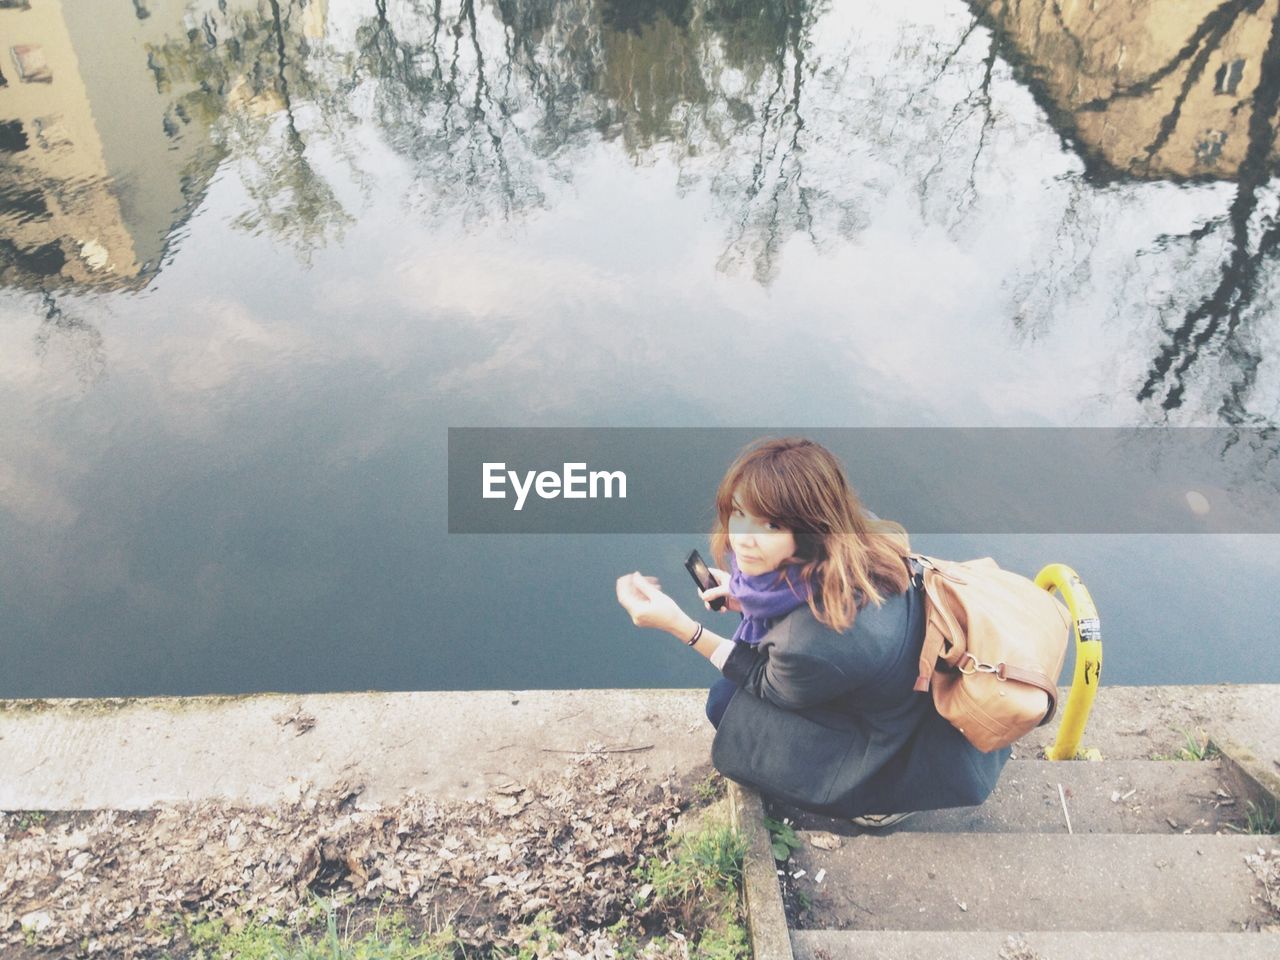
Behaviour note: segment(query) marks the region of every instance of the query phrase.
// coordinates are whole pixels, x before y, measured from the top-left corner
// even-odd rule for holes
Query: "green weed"
[[[1178,758],[1187,760],[1200,761],[1213,759],[1218,756],[1217,748],[1210,742],[1208,737],[1201,731],[1194,732],[1183,729],[1182,733],[1186,744],[1178,752]]]
[[[1275,835],[1280,834],[1280,822],[1276,805],[1272,804],[1269,809],[1267,804],[1258,805],[1249,800],[1246,805],[1246,831],[1251,834],[1268,835]]]
[[[1215,759],[1219,756],[1219,752],[1202,731],[1192,731],[1185,729],[1180,729],[1184,741],[1183,745],[1172,754],[1153,754],[1151,759],[1158,760],[1202,761]]]
[[[694,960],[740,960],[750,954],[739,904],[739,889],[747,843],[740,833],[727,825],[710,823],[695,832],[684,834],[671,843],[664,857],[651,859],[638,868],[635,875],[642,885],[632,899],[636,907],[646,906],[679,918],[690,943],[690,957]],[[627,945],[634,957],[637,946],[633,941]]]
[[[681,836],[667,857],[651,859],[638,869],[638,878],[643,884],[652,888],[651,895],[657,902],[672,902],[694,898],[701,894],[725,890],[736,885],[740,877],[746,848],[745,840],[731,827],[711,824],[694,833]]]
[[[414,935],[400,914],[378,915],[371,930],[358,937],[338,930],[337,906],[332,900],[322,902],[324,928],[322,933],[309,932],[309,916],[303,915],[292,929],[259,919],[252,919],[236,929],[219,918],[204,918],[187,922],[186,932],[192,948],[186,960],[455,960],[459,946],[451,928],[423,936]]]
[[[764,822],[770,836],[773,855],[775,860],[781,862],[788,860],[792,850],[797,849],[801,846],[801,841],[790,824],[765,816]]]
[[[515,953],[498,952],[495,956],[517,960],[537,960],[544,957],[554,956],[561,946],[562,938],[556,930],[554,914],[549,911],[543,911],[536,915],[532,922],[526,926],[522,932],[523,941]]]
[[[700,937],[691,953],[692,960],[740,960],[751,955],[745,928],[735,918],[735,922],[726,922],[719,926],[708,929]]]
[[[16,832],[23,832],[28,831],[35,827],[42,826],[46,823],[48,816],[46,812],[35,810],[19,811],[12,814],[12,823]]]
[[[693,796],[695,804],[701,806],[710,804],[724,796],[726,792],[726,787],[724,778],[714,771],[694,787]]]
[[[635,960],[641,950],[641,944],[636,934],[637,929],[630,916],[624,916],[606,929],[616,947],[618,960]]]

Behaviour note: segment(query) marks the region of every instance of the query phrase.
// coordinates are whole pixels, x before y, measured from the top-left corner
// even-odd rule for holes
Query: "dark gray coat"
[[[775,624],[756,647],[738,643],[723,667],[723,674],[739,686],[722,717],[713,744],[713,763],[724,775],[814,812],[843,817],[980,804],[990,794],[1011,751],[1006,748],[987,754],[976,749],[934,709],[930,694],[913,692],[924,631],[922,602],[916,590],[911,590],[859,611],[849,631],[840,634],[817,621],[807,606],[800,607]]]

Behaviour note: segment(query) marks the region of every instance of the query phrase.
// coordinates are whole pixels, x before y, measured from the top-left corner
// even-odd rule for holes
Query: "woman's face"
[[[763,518],[755,517],[742,508],[736,497],[728,524],[729,542],[740,570],[746,575],[758,575],[778,569],[785,561],[794,555],[796,543],[793,533]]]

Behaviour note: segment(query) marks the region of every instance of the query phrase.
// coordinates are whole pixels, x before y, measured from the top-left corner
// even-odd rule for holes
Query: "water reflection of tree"
[[[598,137],[619,142],[636,164],[647,164],[665,155],[679,164],[682,189],[705,177],[734,222],[721,267],[748,263],[763,282],[775,275],[777,253],[785,238],[798,230],[813,235],[817,199],[825,195],[804,183],[802,91],[807,78],[804,54],[817,13],[804,0],[739,0],[553,3],[548,0],[497,0],[489,17],[471,0],[449,7],[413,2],[391,10],[378,0],[372,17],[359,27],[357,83],[373,81],[374,114],[389,143],[413,165],[415,207],[434,217],[452,212],[465,223],[499,216],[507,219],[546,202],[545,184],[570,178],[575,158]],[[857,217],[835,217],[846,229]]]
[[[381,135],[412,170],[411,206],[436,222],[512,220],[540,207],[600,137],[617,144],[636,165],[670,160],[678,169],[680,191],[705,183],[728,228],[719,268],[748,270],[764,285],[777,275],[781,250],[797,234],[822,247],[831,237],[850,239],[868,223],[868,203],[904,179],[926,219],[958,236],[979,202],[1012,175],[995,143],[1042,119],[1011,116],[1000,87],[1015,78],[1035,93],[1060,131],[1068,119],[1051,106],[985,0],[973,0],[939,29],[906,25],[886,71],[860,75],[857,41],[840,57],[818,58],[813,34],[824,8],[804,0],[490,0],[371,0],[350,64],[335,61],[298,28],[305,0],[262,0],[254,10],[210,15],[202,28],[151,52],[158,84],[185,78],[199,87],[175,101],[175,120],[202,110],[240,163],[251,207],[236,223],[292,242],[304,257],[339,235],[350,218],[314,160],[317,144],[351,157],[345,138],[356,125],[351,104],[367,102]],[[1191,374],[1212,355],[1225,361],[1232,381],[1219,409],[1226,420],[1242,421],[1262,356],[1250,321],[1273,308],[1266,275],[1280,239],[1269,186],[1280,80],[1280,26],[1275,26],[1263,61],[1264,77],[1250,106],[1249,146],[1227,212],[1181,235],[1162,236],[1152,252],[1183,255],[1188,265],[1164,315],[1172,318],[1138,395],[1170,412],[1184,403]],[[1062,205],[1053,240],[1033,268],[1011,282],[1013,325],[1030,336],[1088,285],[1100,232],[1101,184],[1142,177],[1142,170],[1101,172],[1086,159],[1084,173],[1067,170],[1054,183]],[[1187,65],[1199,77],[1235,18],[1258,8],[1258,0],[1230,0],[1211,11],[1171,62],[1112,96],[1135,97]],[[1190,78],[1144,154],[1155,157],[1176,123]],[[1222,243],[1226,247],[1207,289],[1193,287]],[[1084,59],[1078,46],[1063,42],[1056,55]]]
[[[58,295],[53,290],[41,293],[42,323],[35,337],[36,356],[44,358],[53,343],[63,344],[74,361],[77,378],[87,388],[102,378],[106,370],[106,360],[103,337],[99,329],[75,313],[68,313]]]
[[[177,99],[172,112],[177,119],[196,112],[212,127],[220,147],[239,161],[242,181],[252,206],[236,218],[234,224],[251,232],[262,231],[293,246],[306,263],[317,249],[338,238],[353,219],[344,209],[332,187],[310,158],[302,120],[304,116],[322,129],[324,144],[341,152],[354,118],[327,75],[329,65],[314,54],[311,45],[294,19],[306,6],[305,0],[262,0],[255,9],[204,18],[203,28],[150,51],[149,61],[159,86],[183,80],[196,84],[196,90]]]
[[[817,62],[810,52],[819,10],[803,0],[651,0],[647,2],[499,0],[482,9],[475,0],[374,2],[371,17],[358,28],[356,68],[344,94],[369,81],[374,116],[386,139],[413,169],[412,206],[433,219],[453,217],[464,223],[510,218],[544,204],[549,183],[569,179],[581,146],[600,136],[618,140],[638,164],[669,155],[679,165],[681,190],[705,179],[730,226],[720,269],[745,267],[766,284],[776,275],[781,247],[797,232],[819,246],[828,235],[849,239],[867,224],[867,195],[881,188],[848,168],[831,168],[830,124],[850,142],[878,140],[883,165],[906,159],[923,209],[940,203],[933,215],[954,229],[977,201],[980,163],[998,119],[990,93],[996,64],[994,40],[971,20],[958,44],[930,64],[903,49],[901,76],[930,74],[922,85],[859,103],[862,115],[843,117],[849,102],[824,103],[821,93],[842,95],[843,69]],[[283,164],[261,157],[257,169],[271,173],[248,185],[255,207],[240,223],[296,232],[303,250],[316,246],[335,223],[333,193],[308,163],[289,93],[308,62],[301,45],[286,56],[288,18],[272,0],[268,28],[220,48],[214,36],[194,36],[189,46],[222,95],[243,93],[244,77],[252,76],[251,97],[280,96],[284,119]],[[254,114],[242,109],[233,113],[246,156],[276,145],[252,136]],[[948,77],[967,86],[965,94],[949,105],[940,91]],[[975,35],[986,44],[980,62],[958,54]],[[827,143],[813,149],[814,110]],[[816,83],[827,86],[816,98],[805,90]],[[1064,276],[1087,275],[1076,264]],[[815,156],[828,167],[814,173]],[[911,125],[898,123],[917,109]]]
[[[1156,403],[1165,416],[1187,403],[1193,373],[1215,358],[1221,370],[1201,382],[1206,402],[1224,422],[1241,424],[1258,419],[1247,412],[1262,356],[1253,322],[1272,313],[1275,301],[1269,291],[1279,239],[1275,213],[1274,160],[1280,92],[1280,10],[1267,29],[1266,51],[1259,51],[1260,81],[1249,102],[1245,154],[1236,171],[1227,210],[1182,233],[1162,235],[1148,250],[1140,251],[1129,275],[1144,281],[1144,261],[1158,253],[1162,270],[1176,279],[1159,310],[1164,335],[1135,398]],[[1054,8],[1063,43],[1047,43],[1035,38],[1043,63],[1029,63],[1012,38],[1014,17],[1027,17],[1017,4],[970,0],[976,21],[991,30],[1001,55],[1030,90],[1064,139],[1078,149],[1086,171],[1073,179],[1089,188],[1096,208],[1105,187],[1171,177],[1153,166],[1181,123],[1195,122],[1183,115],[1192,91],[1204,80],[1209,64],[1222,54],[1221,46],[1245,20],[1259,12],[1261,0],[1229,0],[1207,11],[1200,21],[1187,24],[1187,39],[1167,60],[1144,75],[1074,106],[1056,101],[1045,78],[1046,72],[1067,80],[1100,82],[1092,65],[1099,51],[1088,49],[1067,27],[1058,8]],[[1151,97],[1165,85],[1173,91],[1172,99],[1153,127],[1149,142],[1138,144],[1134,160],[1123,169],[1112,166],[1103,149],[1080,132],[1078,118],[1105,111],[1120,102]],[[1059,301],[1052,297],[1052,271],[1038,271],[1020,286],[1047,312]],[[1078,228],[1081,207],[1073,201],[1065,209],[1053,258],[1079,244],[1063,245],[1063,230]],[[1075,266],[1080,278],[1089,277],[1089,244]],[[1208,167],[1201,180],[1215,176]]]
[[[820,246],[827,235],[850,237],[865,225],[867,196],[882,188],[873,175],[859,182],[856,156],[842,169],[830,168],[831,136],[843,140],[836,149],[865,151],[868,169],[890,166],[908,179],[926,217],[956,233],[977,204],[985,179],[1003,176],[993,144],[1019,122],[997,106],[996,84],[1015,77],[1034,92],[1069,142],[1068,119],[1044,97],[1032,67],[1022,61],[1007,36],[1006,8],[975,0],[971,13],[936,33],[910,31],[869,97],[854,97],[844,84],[848,65],[818,62],[811,49],[818,9],[802,0],[651,0],[647,2],[519,0],[410,2],[393,7],[376,0],[372,17],[359,28],[356,84],[371,81],[378,126],[414,171],[413,205],[429,216],[457,215],[464,222],[514,217],[545,203],[548,184],[568,179],[583,145],[600,136],[619,142],[637,164],[668,156],[678,164],[681,190],[705,180],[730,226],[720,268],[746,267],[764,284],[776,275],[780,250],[798,232]],[[1210,290],[1181,290],[1186,307],[1172,324],[1138,394],[1170,411],[1182,405],[1192,369],[1212,352],[1228,365],[1231,382],[1218,410],[1226,420],[1241,421],[1262,355],[1249,336],[1249,319],[1271,309],[1265,274],[1277,243],[1275,216],[1266,214],[1280,58],[1274,29],[1248,127],[1250,144],[1228,212],[1182,235],[1160,238],[1158,251],[1183,250],[1189,261],[1202,262],[1223,239],[1227,249]],[[1013,325],[1031,335],[1088,285],[1101,228],[1099,185],[1143,177],[1142,169],[1102,173],[1085,152],[1085,171],[1059,175],[1060,217],[1047,254],[1011,284]],[[1169,64],[1113,93],[1114,98],[1137,97],[1188,64],[1178,95],[1144,152],[1148,162],[1168,140],[1189,90],[1236,18],[1258,9],[1258,0],[1235,0],[1212,10]],[[1083,48],[1064,41],[1055,55],[1082,60]],[[1189,285],[1200,274],[1190,268],[1179,275]],[[815,129],[828,139],[824,146],[813,141]]]
[[[879,142],[887,149],[899,155],[910,171],[923,215],[935,219],[954,231],[977,203],[979,167],[991,133],[998,120],[991,93],[997,63],[995,36],[971,17],[953,42],[923,33],[904,40],[895,52],[891,74],[912,79],[904,97],[889,97],[877,117],[876,127],[885,131]],[[981,54],[975,58],[975,49],[981,47]]]
[[[744,121],[737,131],[746,149],[733,155],[751,159],[746,177],[738,163],[730,163],[712,180],[712,189],[729,210],[732,225],[728,244],[718,263],[721,268],[750,265],[758,282],[767,283],[777,274],[779,252],[789,236],[803,231],[816,246],[819,242],[816,225],[822,213],[837,215],[834,220],[848,236],[862,219],[858,207],[839,203],[833,194],[805,181],[805,85],[814,68],[805,58],[818,12],[810,4],[783,0],[712,0],[707,9],[708,26],[721,38],[723,55],[722,78],[727,68],[739,70],[746,79],[747,109],[739,111]]]
[[[429,7],[418,0],[399,5],[399,23],[393,23],[384,0],[375,0],[375,16],[358,27],[355,84],[373,80],[374,116],[388,143],[410,164],[413,176],[410,205],[433,218],[456,213],[466,225],[498,216],[504,219],[544,203],[540,178],[556,173],[552,165],[561,146],[553,137],[538,138],[531,127],[522,79],[543,100],[547,121],[555,120],[561,79],[529,57],[526,76],[518,75],[519,53],[527,48],[529,33],[507,30],[500,53],[489,50],[474,0],[464,0],[447,14],[438,0]],[[527,13],[526,5],[507,2],[500,5],[504,17]],[[541,25],[542,17],[529,17],[524,25],[532,30]],[[550,10],[549,3],[536,7],[539,14]]]
[[[1280,228],[1271,181],[1278,172],[1272,159],[1280,114],[1280,12],[1278,8],[1260,64],[1261,76],[1250,106],[1245,157],[1239,167],[1234,194],[1225,216],[1213,218],[1181,236],[1159,238],[1161,248],[1183,247],[1191,258],[1199,259],[1201,248],[1225,247],[1218,262],[1218,279],[1209,291],[1189,292],[1191,303],[1160,349],[1137,396],[1143,400],[1157,400],[1164,411],[1176,410],[1184,403],[1190,371],[1211,349],[1221,349],[1228,381],[1217,412],[1228,423],[1240,424],[1258,419],[1246,412],[1263,354],[1251,335],[1250,320],[1275,317],[1275,302],[1268,267],[1273,265],[1280,238]],[[1194,36],[1203,43],[1192,65],[1202,70],[1210,52],[1230,27],[1229,23],[1207,30],[1203,24]],[[1219,9],[1234,7],[1235,17],[1254,4],[1233,4]],[[1161,137],[1176,118],[1171,115],[1161,129]],[[1158,147],[1150,145],[1148,156]]]

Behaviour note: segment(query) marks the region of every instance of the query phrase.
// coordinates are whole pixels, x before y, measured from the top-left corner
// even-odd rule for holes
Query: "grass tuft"
[[[1217,759],[1220,755],[1219,751],[1210,741],[1207,735],[1201,730],[1192,731],[1184,728],[1178,731],[1183,736],[1183,745],[1172,754],[1153,754],[1152,759],[1159,760],[1203,761]]]
[[[1264,803],[1260,805],[1248,800],[1246,807],[1246,831],[1251,834],[1266,835],[1275,835],[1280,834],[1280,822],[1276,805]]]
[[[379,915],[372,929],[356,937],[348,931],[339,932],[336,902],[317,898],[315,902],[323,916],[324,926],[322,933],[306,929],[311,917],[303,915],[293,929],[260,919],[252,919],[237,927],[216,916],[186,922],[186,933],[192,949],[186,960],[454,960],[460,953],[460,946],[451,929],[420,936],[414,934],[400,914]]]
[[[666,858],[650,860],[637,870],[641,882],[652,887],[652,895],[656,901],[672,903],[706,894],[714,894],[735,887],[741,877],[746,848],[746,842],[737,831],[725,825],[710,824],[693,833],[682,835],[674,844]]]
[[[679,927],[690,934],[690,957],[694,960],[743,960],[750,952],[740,904],[739,890],[747,844],[745,838],[736,830],[724,824],[708,823],[697,831],[683,834],[671,842],[664,857],[650,859],[635,870],[641,884],[633,904],[649,913],[663,913],[680,918]]]
[[[20,833],[29,831],[36,827],[44,826],[49,816],[46,812],[38,810],[23,810],[14,812],[10,816],[13,829]],[[4,823],[0,819],[0,824]]]
[[[694,787],[693,795],[695,806],[706,806],[724,797],[727,792],[725,780],[718,772],[713,771]]]

